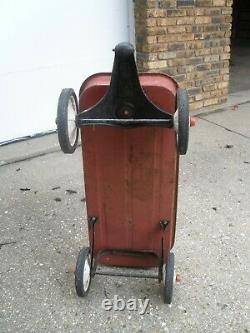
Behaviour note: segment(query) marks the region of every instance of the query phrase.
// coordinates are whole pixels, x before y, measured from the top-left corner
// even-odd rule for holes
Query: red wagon
[[[79,105],[73,89],[63,89],[58,104],[57,124],[59,141],[62,149],[65,153],[73,153],[77,144],[79,129],[81,129],[82,148],[88,221],[89,247],[81,249],[76,263],[75,280],[76,291],[79,296],[85,296],[88,292],[91,280],[95,274],[110,274],[111,272],[97,270],[97,264],[117,266],[147,268],[153,267],[158,269],[156,274],[130,274],[130,276],[156,278],[159,282],[163,281],[163,293],[165,303],[171,304],[175,277],[174,270],[174,255],[171,251],[174,244],[177,206],[178,167],[179,155],[187,152],[190,121],[188,106],[188,99],[186,91],[178,88],[177,83],[170,77],[164,74],[147,73],[138,75],[134,57],[133,47],[127,43],[121,43],[116,46],[112,73],[102,73],[91,76],[81,86],[79,96]],[[124,275],[113,271],[112,275]]]

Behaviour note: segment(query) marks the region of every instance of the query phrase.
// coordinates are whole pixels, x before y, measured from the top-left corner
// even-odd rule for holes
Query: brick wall
[[[230,44],[232,13],[232,0],[195,0],[193,5],[183,6],[184,1],[170,0],[135,0],[135,16],[136,38],[137,60],[138,67],[140,71],[159,71],[169,74],[175,78],[181,87],[187,88],[190,96],[191,110],[222,103],[226,101],[228,95],[229,75]]]

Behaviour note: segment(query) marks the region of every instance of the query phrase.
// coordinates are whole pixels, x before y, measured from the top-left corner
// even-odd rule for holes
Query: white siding
[[[0,43],[1,47],[0,64],[0,142],[41,132],[55,129],[55,123],[57,100],[62,87],[73,87],[77,92],[82,81],[89,75],[95,72],[111,70],[113,55],[112,49],[116,43],[131,40],[131,33],[128,28],[131,24],[131,8],[128,4],[128,0],[45,0],[41,1],[35,0],[0,0]]]

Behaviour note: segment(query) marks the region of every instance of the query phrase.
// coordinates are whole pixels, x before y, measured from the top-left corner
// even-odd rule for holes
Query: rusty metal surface
[[[176,218],[177,181],[178,173],[178,157],[176,151],[176,138],[174,129],[152,127],[134,128],[126,128],[98,127],[92,126],[81,128],[86,198],[88,216],[98,216],[98,222],[95,226],[95,253],[105,249],[120,249],[128,251],[150,251],[155,253],[158,259],[161,255],[161,242],[163,236],[164,252],[165,257],[174,243],[174,238]],[[175,99],[176,83],[170,78],[162,74],[141,74],[140,82],[147,96],[159,107],[173,114],[175,110]],[[80,110],[84,110],[97,103],[106,92],[110,82],[110,73],[91,76],[82,86],[80,92]],[[146,267],[159,265],[159,260],[154,258],[143,259],[127,256],[107,256],[102,259],[104,264],[134,266],[142,266]],[[160,224],[161,219],[171,221],[165,230],[161,229]]]

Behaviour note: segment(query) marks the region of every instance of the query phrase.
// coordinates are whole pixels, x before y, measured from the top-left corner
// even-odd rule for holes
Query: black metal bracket
[[[92,234],[91,251],[91,261],[90,265],[91,275],[92,277],[94,274],[95,269],[94,266],[94,257],[95,241],[95,225],[97,222],[98,218],[94,216],[92,216],[88,218],[88,222],[92,227]]]
[[[163,274],[164,256],[164,241],[163,236],[162,234],[161,241],[161,256],[160,263],[158,271],[158,282],[160,283],[163,279]],[[163,233],[165,231],[170,222],[170,221],[166,219],[162,219],[160,222],[160,227]]]
[[[114,60],[110,86],[107,93],[97,104],[90,108],[82,111],[76,115],[76,127],[94,125],[127,127],[152,126],[173,127],[173,115],[162,110],[152,103],[144,93],[140,83],[134,56],[134,49],[132,45],[128,43],[120,43],[114,48],[115,56]]]
[[[159,279],[158,276],[158,274],[154,274],[132,273],[120,272],[116,272],[109,270],[111,271],[96,271],[95,273],[96,275],[113,276],[123,277],[136,278],[144,278]]]
[[[92,216],[88,218],[88,222],[89,224],[94,226],[97,222],[98,218],[94,216]]]
[[[170,221],[166,219],[164,219],[160,221],[160,227],[164,232],[166,228],[169,224],[170,222]]]

